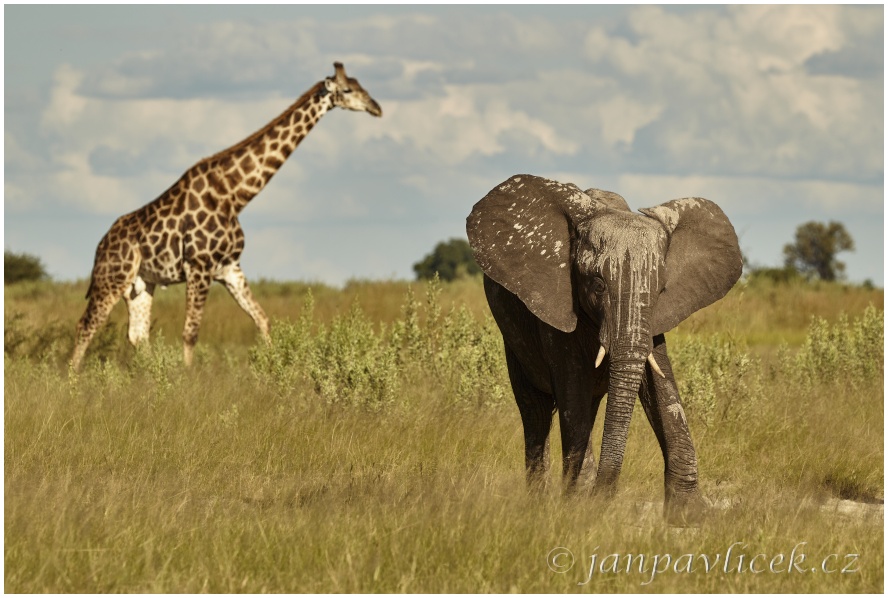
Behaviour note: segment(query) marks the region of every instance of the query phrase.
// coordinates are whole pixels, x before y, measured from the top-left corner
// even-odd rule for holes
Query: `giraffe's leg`
[[[106,295],[99,297],[91,297],[84,313],[77,325],[75,346],[70,364],[74,371],[79,370],[83,358],[92,339],[100,327],[105,323],[113,308],[119,299],[120,295],[113,296]]]
[[[186,317],[183,335],[184,362],[186,366],[190,366],[193,359],[193,351],[198,339],[199,329],[203,311],[212,282],[212,278],[208,271],[199,265],[186,263],[185,267],[186,279]]]
[[[75,346],[70,364],[74,371],[78,370],[87,349],[92,339],[100,327],[105,323],[113,308],[120,299],[126,289],[130,286],[135,275],[133,272],[127,273],[123,265],[108,269],[103,269],[101,273],[94,271],[93,280],[86,310],[77,325]]]
[[[243,273],[238,264],[232,264],[223,268],[220,279],[224,284],[231,295],[242,309],[251,317],[258,328],[265,342],[270,342],[269,325],[269,320],[262,308],[253,296]]]
[[[149,335],[151,307],[155,285],[151,283],[145,283],[141,277],[137,276],[134,282],[124,293],[129,315],[128,338],[131,344],[135,346],[148,341]]]

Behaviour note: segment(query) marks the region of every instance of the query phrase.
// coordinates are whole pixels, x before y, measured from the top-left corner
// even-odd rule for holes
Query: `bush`
[[[356,302],[346,317],[334,319],[328,331],[322,326],[314,340],[308,372],[316,391],[330,403],[343,403],[378,408],[392,402],[401,382],[397,367],[397,349],[387,337],[384,327],[377,335]]]
[[[34,281],[47,279],[48,275],[41,261],[38,257],[24,253],[18,254],[8,251],[4,251],[4,281],[7,285],[25,281]]]
[[[4,354],[10,357],[25,357],[39,361],[54,362],[59,362],[69,355],[73,347],[73,336],[69,325],[58,320],[54,320],[41,327],[36,328],[28,323],[24,315],[20,312],[14,312],[4,317]]]
[[[272,327],[272,345],[253,348],[250,363],[255,376],[286,397],[301,387],[309,387],[328,404],[341,404],[377,409],[393,403],[401,390],[408,387],[431,391],[451,405],[477,406],[503,404],[510,395],[500,332],[489,316],[479,323],[465,307],[453,308],[442,318],[439,300],[441,285],[436,277],[428,285],[425,305],[417,301],[411,286],[407,290],[400,317],[388,327],[380,324],[378,333],[356,302],[345,317],[335,318],[329,327],[319,326],[314,333],[313,298],[309,292],[299,323],[277,322]]]
[[[446,242],[438,243],[433,251],[413,266],[418,280],[431,279],[437,274],[441,280],[450,281],[466,276],[479,275],[482,271],[474,259],[472,250],[468,242],[463,239],[453,238]]]
[[[694,337],[680,343],[670,351],[680,394],[690,417],[707,427],[715,423],[732,419],[754,405],[763,395],[763,387],[760,361],[750,356],[746,348],[737,343],[734,339],[719,334],[707,339]]]
[[[840,380],[855,387],[884,374],[884,312],[870,305],[860,317],[850,322],[845,314],[841,314],[834,325],[830,325],[824,318],[813,317],[804,344],[795,356],[783,355],[783,365],[794,378],[803,384],[808,385]]]
[[[674,367],[680,394],[690,417],[706,427],[722,422],[735,420],[743,413],[754,411],[774,390],[766,391],[780,379],[783,391],[793,394],[807,393],[812,387],[832,384],[849,385],[853,390],[871,383],[884,375],[884,313],[870,305],[861,316],[850,320],[843,312],[833,325],[818,317],[813,317],[803,344],[795,353],[784,345],[778,351],[776,362],[771,365],[766,385],[766,370],[760,359],[750,356],[746,348],[728,336],[716,335],[708,338],[694,337],[679,340],[675,345],[670,345],[670,358]]]
[[[312,355],[314,339],[311,335],[314,324],[314,296],[309,288],[306,293],[300,320],[295,324],[285,320],[275,322],[271,329],[271,344],[255,345],[250,351],[250,362],[252,371],[260,381],[276,388],[279,394],[286,395],[294,391],[305,378],[304,364],[309,363]]]
[[[748,282],[754,282],[760,280],[766,280],[776,284],[789,284],[806,281],[805,277],[793,267],[773,268],[763,267],[761,268],[755,268],[750,271],[748,277]]]

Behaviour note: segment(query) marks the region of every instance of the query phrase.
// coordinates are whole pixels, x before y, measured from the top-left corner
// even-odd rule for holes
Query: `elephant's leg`
[[[594,427],[598,410],[604,395],[600,394],[592,398],[591,403],[591,417],[589,439],[583,460],[580,472],[577,479],[576,487],[582,491],[590,491],[594,488],[597,475],[597,467],[594,454],[594,448],[591,441],[591,432]]]
[[[526,376],[521,365],[511,349],[507,345],[505,351],[508,371],[512,388],[521,416],[524,430],[526,476],[528,486],[533,489],[542,489],[546,486],[549,463],[549,435],[555,406],[554,397],[537,389]]]
[[[647,363],[640,396],[641,403],[659,442],[665,463],[665,497],[664,514],[668,523],[679,524],[695,523],[701,519],[706,508],[698,487],[697,458],[667,352],[665,336],[659,335],[654,338],[654,357],[665,378],[653,371],[651,365]]]
[[[577,396],[564,398],[556,391],[558,397],[559,422],[561,431],[564,491],[569,493],[578,490],[590,490],[594,484],[596,473],[594,454],[590,446],[590,436],[601,397]]]

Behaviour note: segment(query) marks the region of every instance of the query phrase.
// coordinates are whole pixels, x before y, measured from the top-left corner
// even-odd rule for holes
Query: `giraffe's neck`
[[[323,82],[319,82],[276,118],[248,138],[233,146],[202,161],[196,167],[199,172],[206,172],[210,189],[214,188],[220,195],[228,195],[236,212],[240,212],[265,186],[293,151],[320,119],[332,106],[331,96],[326,91]]]

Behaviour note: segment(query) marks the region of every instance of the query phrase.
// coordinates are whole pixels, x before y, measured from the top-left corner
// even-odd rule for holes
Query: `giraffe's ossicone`
[[[268,317],[253,297],[239,264],[244,245],[244,235],[237,215],[264,187],[302,140],[328,110],[336,107],[382,115],[380,106],[355,79],[347,76],[342,63],[334,63],[335,74],[317,83],[275,119],[242,141],[193,165],[168,189],[155,200],[117,220],[99,243],[87,295],[88,305],[78,324],[71,367],[78,369],[91,340],[122,296],[129,311],[128,339],[135,345],[148,340],[152,298],[156,286],[186,282],[186,317],[183,335],[185,364],[190,365],[209,288],[214,280],[223,283],[237,302],[251,316],[265,341],[270,339]]]

